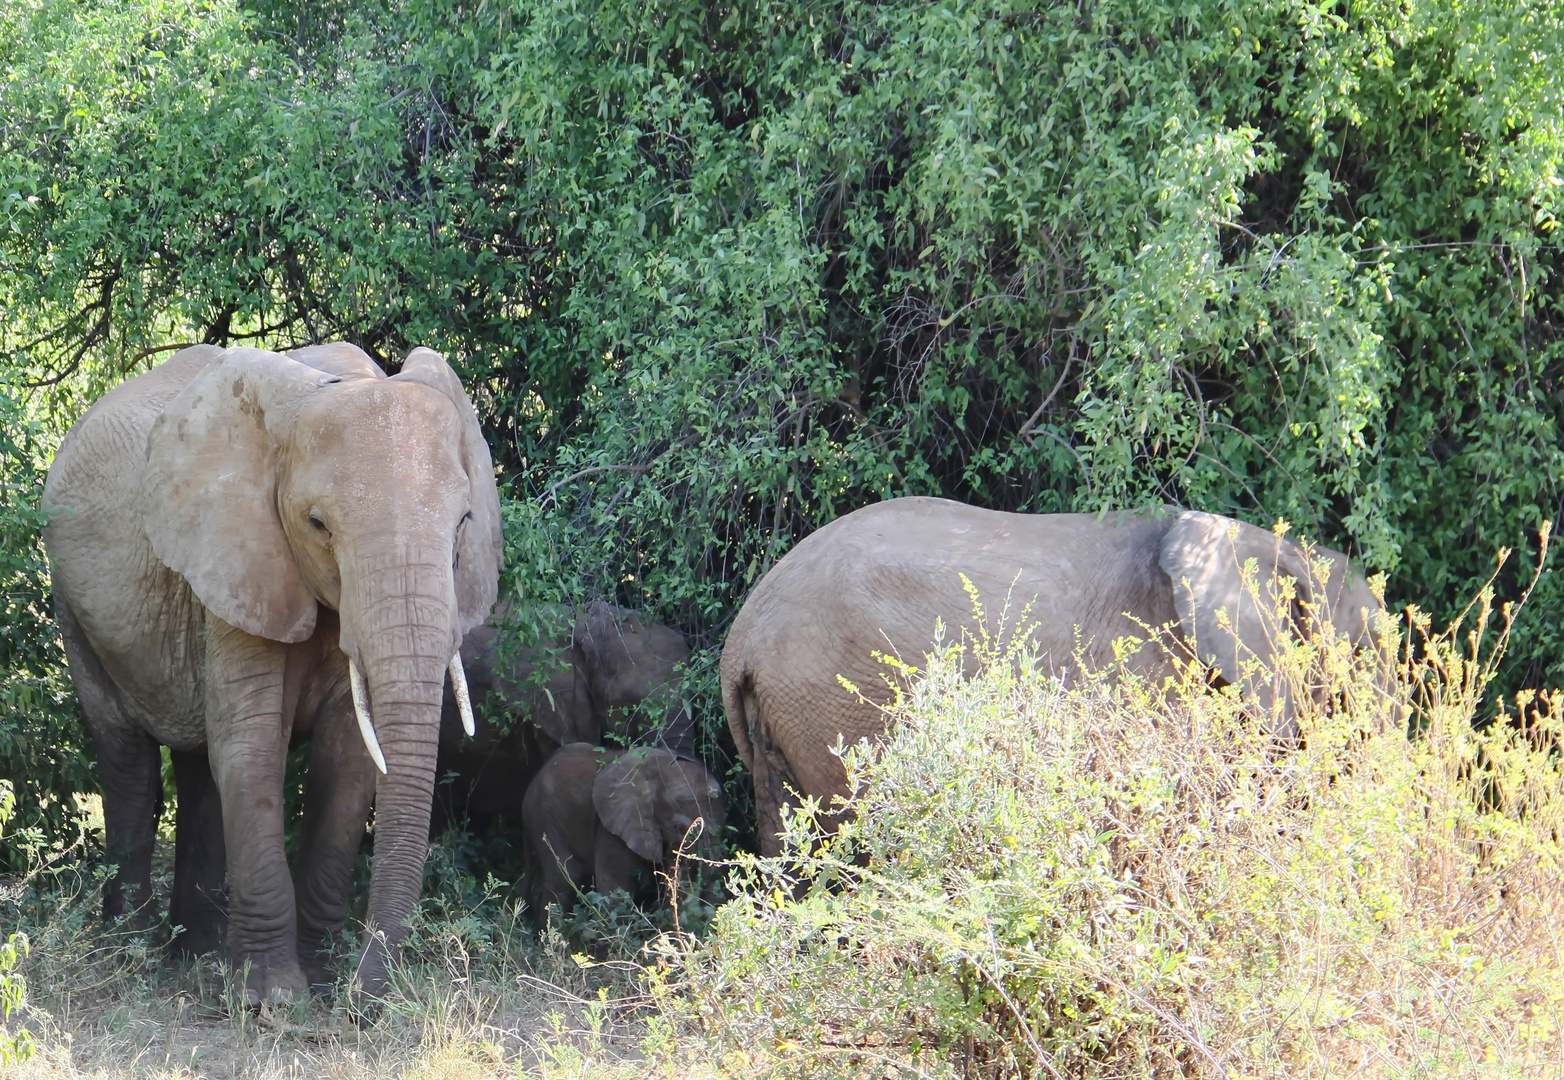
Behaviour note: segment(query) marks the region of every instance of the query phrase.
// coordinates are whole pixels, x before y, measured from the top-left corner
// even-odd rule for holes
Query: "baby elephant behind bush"
[[[687,756],[694,754],[694,721],[681,707],[679,666],[690,658],[690,648],[677,630],[599,601],[584,606],[566,620],[564,634],[531,648],[505,648],[506,626],[514,612],[502,602],[493,621],[468,633],[460,650],[477,715],[475,736],[466,736],[454,696],[447,692],[442,711],[433,832],[464,818],[481,829],[493,815],[517,813],[528,784],[551,752],[570,742],[599,743],[607,736],[618,744],[648,739],[648,728],[664,746]]]
[[[556,902],[565,913],[572,908],[578,891],[642,893],[651,882],[650,870],[663,868],[690,832],[690,852],[704,859],[720,859],[725,813],[720,784],[703,764],[661,748],[636,747],[618,752],[576,741],[565,745],[549,758],[528,787],[523,803],[523,823],[529,864],[536,867],[541,885],[540,907]],[[690,831],[697,818],[704,823]]]

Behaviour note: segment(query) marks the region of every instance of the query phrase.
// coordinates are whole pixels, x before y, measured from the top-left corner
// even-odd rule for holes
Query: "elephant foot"
[[[372,1027],[379,1019],[385,1010],[384,1002],[380,998],[367,995],[361,992],[350,994],[349,1003],[349,1015],[356,1026],[362,1030]]]
[[[252,1009],[260,1008],[263,1004],[278,1005],[306,1001],[309,983],[296,959],[276,960],[269,962],[252,956],[239,965],[245,976],[244,991],[246,1003]]]
[[[323,956],[305,963],[305,971],[310,993],[327,1001],[334,1000],[337,980],[335,969],[329,958]]]

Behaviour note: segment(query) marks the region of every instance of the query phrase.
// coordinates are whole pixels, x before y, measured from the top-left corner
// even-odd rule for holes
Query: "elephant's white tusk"
[[[452,655],[448,669],[452,688],[465,733],[470,737],[475,735],[475,721],[471,703],[470,694],[459,649]]]
[[[359,729],[371,758],[382,774],[387,773],[387,765],[375,732],[370,714],[366,704],[367,690],[363,676],[350,655],[348,662],[351,692]]]

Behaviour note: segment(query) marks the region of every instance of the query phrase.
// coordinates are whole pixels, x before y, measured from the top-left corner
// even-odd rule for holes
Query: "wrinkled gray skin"
[[[509,611],[504,603],[489,622],[470,631],[460,647],[476,714],[476,736],[465,736],[452,692],[447,688],[442,712],[435,814],[435,828],[464,815],[477,822],[495,814],[519,812],[528,783],[550,753],[567,742],[601,743],[605,734],[626,741],[631,735],[631,712],[644,703],[661,715],[657,726],[664,746],[693,757],[693,729],[676,693],[675,668],[690,657],[690,648],[678,631],[632,613],[597,600],[579,611],[568,638],[507,656],[499,646]],[[535,679],[540,666],[551,672],[539,685]],[[503,714],[503,725],[486,718]]]
[[[605,895],[620,889],[635,895],[652,870],[666,867],[696,818],[704,820],[698,838],[691,833],[692,854],[711,860],[721,858],[721,836],[726,817],[719,783],[704,765],[660,747],[640,747],[616,751],[578,742],[566,744],[550,757],[528,786],[523,804],[523,828],[529,864],[536,868],[541,888],[540,906],[555,903],[568,913],[578,892],[594,888]]]
[[[158,744],[172,750],[179,798],[173,912],[191,951],[210,949],[224,930],[218,867],[226,863],[228,946],[252,1000],[296,998],[310,982],[331,982],[326,942],[344,923],[353,861],[372,799],[377,827],[366,948],[356,973],[361,991],[376,996],[421,887],[445,668],[464,632],[486,619],[495,598],[501,550],[498,502],[490,456],[459,380],[436,352],[416,348],[391,380],[359,348],[338,343],[279,354],[245,348],[192,347],[106,394],[73,426],[51,468],[44,495],[57,610],[74,683],[98,751],[109,857],[120,867],[105,892],[105,915],[145,914],[160,781]],[[297,874],[290,876],[283,849],[283,780],[289,739],[308,735],[313,740]],[[389,772],[379,776],[357,729],[346,678],[348,656],[358,663]]]
[[[992,634],[1007,619],[1002,645],[1028,604],[1032,647],[1047,670],[1063,674],[1079,652],[1093,671],[1113,668],[1115,639],[1149,637],[1144,627],[1172,626],[1182,642],[1259,709],[1280,736],[1296,735],[1295,704],[1264,670],[1244,672],[1246,660],[1269,666],[1282,635],[1302,633],[1327,621],[1361,645],[1370,645],[1372,614],[1380,609],[1364,580],[1341,553],[1315,547],[1313,559],[1329,562],[1328,578],[1315,583],[1301,548],[1263,529],[1201,512],[1104,515],[1019,515],[980,509],[941,499],[915,497],[887,501],[846,515],[805,539],[766,574],[743,605],[726,640],[720,664],[724,710],[739,753],[754,776],[761,852],[780,854],[781,809],[795,792],[819,798],[823,807],[848,794],[844,765],[829,748],[879,738],[885,727],[880,709],[891,697],[886,668],[871,657],[877,651],[919,665],[935,645],[935,619],[944,621],[947,644],[975,627],[972,605],[960,578],[964,573],[977,588]],[[1125,669],[1156,678],[1173,672],[1172,657],[1149,641],[1125,659]],[[1282,577],[1298,580],[1298,598],[1279,626],[1270,600]],[[1260,604],[1243,586],[1239,569],[1252,557],[1257,563]],[[857,685],[865,700],[843,687],[838,675]]]

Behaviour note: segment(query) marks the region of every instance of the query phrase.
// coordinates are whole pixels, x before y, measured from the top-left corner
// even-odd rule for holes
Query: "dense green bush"
[[[1316,671],[1338,695],[1334,708],[1304,710],[1305,745],[1280,754],[1233,696],[1210,694],[1197,671],[1168,698],[1132,681],[1114,688],[1090,677],[1070,688],[1005,656],[970,680],[958,649],[930,661],[926,678],[891,710],[897,726],[876,758],[851,748],[859,814],[826,844],[814,847],[811,814],[794,816],[787,859],[742,859],[744,884],[700,944],[668,938],[658,993],[671,1025],[670,1055],[723,1062],[735,1075],[769,1076],[1196,1077],[1518,1077],[1555,1071],[1564,1051],[1564,966],[1554,929],[1564,908],[1564,773],[1553,749],[1564,732],[1556,718],[1535,718],[1527,735],[1499,723],[1478,734],[1471,725],[1487,666],[1464,637],[1481,619],[1424,644],[1401,672],[1394,698],[1418,716],[1414,741],[1347,644],[1317,640],[1286,654],[1279,667],[1294,679]]]
[[[11,1064],[31,1056],[35,1048],[31,1033],[27,1028],[19,1026],[14,1034],[9,1028],[14,1016],[19,1022],[26,1007],[27,980],[18,970],[28,954],[30,943],[25,931],[8,932],[4,945],[0,945],[0,1065]],[[0,832],[10,822],[15,810],[15,794],[10,782],[0,781]]]
[[[16,802],[17,822],[23,833],[48,841],[74,841],[79,833],[75,792],[94,791],[89,744],[79,722],[62,649],[49,606],[47,564],[39,537],[42,521],[38,506],[43,479],[43,459],[51,443],[0,381],[0,762]],[[13,836],[0,846],[0,867],[17,871],[28,863]]]
[[[1269,523],[1279,516],[1391,573],[1390,595],[1449,615],[1499,545],[1522,545],[1564,496],[1557,219],[1564,80],[1558,5],[1510,0],[1247,4],[1232,0],[1087,0],[1074,6],[956,0],[910,6],[843,0],[406,0],[390,5],[217,0],[0,0],[0,298],[0,352],[38,388],[34,411],[59,428],[101,389],[181,342],[355,340],[393,364],[410,341],[441,347],[465,371],[509,480],[510,588],[542,601],[603,595],[676,621],[708,649],[687,690],[716,758],[722,733],[709,664],[746,587],[797,539],[833,516],[887,495],[930,492],[998,508],[1045,511],[1172,501]],[[1499,687],[1558,683],[1564,676],[1564,641],[1552,618],[1564,589],[1545,579]]]

